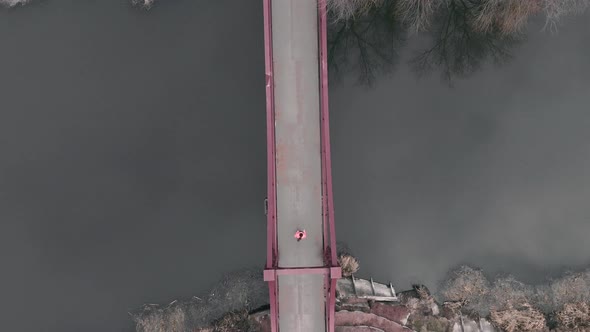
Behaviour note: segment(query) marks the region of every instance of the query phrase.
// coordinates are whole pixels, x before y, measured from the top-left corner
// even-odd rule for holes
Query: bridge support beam
[[[331,267],[312,267],[290,268],[264,269],[264,281],[275,281],[277,278],[277,276],[284,275],[293,275],[316,274],[320,274],[327,275],[331,279],[336,279],[336,280],[341,278],[341,266],[335,266]]]

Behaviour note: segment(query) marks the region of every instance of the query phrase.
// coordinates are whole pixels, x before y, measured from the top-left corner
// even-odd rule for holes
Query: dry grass
[[[493,324],[504,331],[508,332],[523,331],[521,332],[529,331],[533,332],[542,331],[546,328],[546,320],[544,315],[538,310],[534,308],[528,303],[525,303],[517,307],[510,306],[504,310],[492,310],[490,314],[490,319]]]
[[[187,320],[186,309],[182,305],[174,303],[165,308],[155,305],[148,305],[144,306],[143,311],[134,317],[134,320],[136,324],[136,331],[147,332],[185,332],[187,328]]]
[[[213,322],[218,322],[228,313],[234,313],[251,310],[268,303],[268,287],[262,277],[262,271],[258,269],[248,269],[228,274],[214,286],[207,296],[202,299],[195,297],[189,301],[174,301],[169,306],[149,305],[144,306],[140,312],[131,316],[135,322],[137,332],[179,332],[192,331],[197,328],[206,327]]]
[[[430,292],[426,286],[422,285],[414,285],[413,287],[416,291],[417,294],[421,300],[427,300],[432,298]]]
[[[239,332],[248,331],[252,329],[249,319],[248,310],[239,310],[235,311],[229,312],[213,323],[213,332]]]
[[[557,313],[556,317],[559,324],[562,328],[574,329],[590,328],[590,307],[589,303],[585,302],[578,302],[576,303],[571,303],[565,304],[562,310]]]
[[[422,332],[444,332],[451,331],[452,327],[451,322],[444,318],[433,316],[427,315],[425,316],[421,315],[419,316],[415,315],[408,320],[408,325],[413,331]]]
[[[359,264],[357,259],[350,255],[340,255],[338,258],[338,262],[342,269],[342,275],[345,277],[349,277],[353,274],[357,272],[359,269]]]

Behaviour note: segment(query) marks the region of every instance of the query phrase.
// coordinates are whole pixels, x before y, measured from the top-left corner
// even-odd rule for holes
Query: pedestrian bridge
[[[336,282],[341,273],[336,257],[329,133],[327,70],[327,43],[326,8],[324,0],[264,0],[264,24],[266,69],[268,194],[267,201],[267,259],[264,279],[269,283],[272,331],[289,332],[311,332],[334,331],[334,319]],[[298,242],[294,235],[300,230],[305,230],[306,237]]]

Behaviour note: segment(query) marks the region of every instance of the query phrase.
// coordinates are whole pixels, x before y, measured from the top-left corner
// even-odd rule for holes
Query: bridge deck
[[[272,41],[273,45],[276,171],[276,212],[279,268],[306,267],[324,267],[324,255],[322,205],[322,167],[320,125],[320,96],[318,34],[318,0],[272,0]],[[326,330],[325,289],[325,274],[278,275],[279,331],[312,331],[317,332]],[[308,237],[298,243],[293,236],[298,229],[305,229]]]

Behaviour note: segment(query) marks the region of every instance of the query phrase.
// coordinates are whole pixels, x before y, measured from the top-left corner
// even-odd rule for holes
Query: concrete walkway
[[[318,13],[317,0],[272,0],[273,56],[274,60],[275,126],[277,209],[278,268],[308,267],[323,267],[323,241],[321,177],[320,96],[318,38]],[[279,332],[317,332],[326,330],[324,275],[282,275],[278,277]],[[306,230],[307,238],[298,242],[293,236],[298,229]]]

